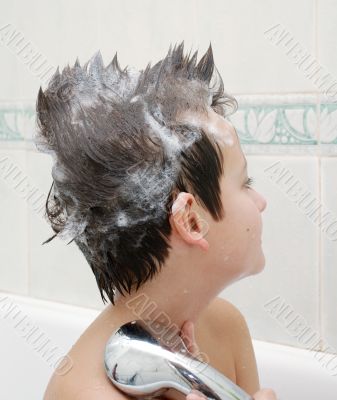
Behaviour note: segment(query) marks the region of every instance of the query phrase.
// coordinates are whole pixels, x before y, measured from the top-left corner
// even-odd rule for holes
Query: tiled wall
[[[0,290],[85,306],[103,308],[94,277],[84,258],[73,243],[68,246],[58,239],[41,246],[53,233],[43,217],[44,203],[52,182],[50,173],[52,161],[47,155],[37,153],[30,139],[34,128],[34,104],[39,86],[45,87],[45,77],[34,68],[28,47],[45,62],[45,70],[74,63],[77,56],[82,64],[100,49],[107,66],[117,50],[121,66],[131,65],[142,69],[150,59],[155,62],[166,54],[169,44],[185,40],[185,49],[199,49],[199,59],[211,42],[216,63],[227,90],[239,100],[239,110],[230,118],[238,131],[248,162],[248,171],[255,181],[255,188],[263,194],[269,204],[263,214],[263,246],[267,263],[263,273],[237,282],[222,293],[244,313],[254,338],[308,348],[321,349],[337,353],[337,297],[335,287],[337,283],[337,172],[337,66],[336,33],[337,4],[331,0],[261,1],[194,0],[100,1],[46,2],[42,1],[7,2],[0,16],[0,71],[0,219]],[[26,53],[18,51],[26,44]]]

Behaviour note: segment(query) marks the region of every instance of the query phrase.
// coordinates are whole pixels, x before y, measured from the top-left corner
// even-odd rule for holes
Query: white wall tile
[[[284,93],[290,91],[313,92],[316,88],[293,63],[290,57],[285,54],[285,48],[272,44],[266,37],[264,32],[277,24],[282,25],[292,38],[315,57],[314,0],[300,0],[294,3],[261,1],[258,6],[252,1],[225,2],[221,0],[214,0],[210,3],[205,0],[188,0],[183,2],[176,0],[169,2],[162,0],[125,1],[119,0],[112,1],[104,0],[98,3],[73,1],[46,2],[42,0],[35,0],[28,3],[14,1],[13,5],[6,5],[4,22],[9,21],[23,34],[25,43],[30,43],[34,51],[38,51],[51,67],[63,67],[68,63],[72,65],[78,55],[82,64],[97,50],[101,48],[106,63],[110,62],[117,50],[121,64],[144,68],[149,61],[154,63],[166,55],[170,43],[175,43],[185,40],[185,49],[199,50],[199,59],[207,49],[211,41],[216,64],[224,79],[225,88],[234,93],[255,93],[278,92]],[[24,99],[35,99],[41,80],[17,55],[5,53],[7,62],[2,66],[13,74],[13,61],[18,69],[19,96]],[[11,98],[15,94],[7,91]]]
[[[298,179],[302,186],[312,193],[313,197],[318,195],[318,162],[316,158],[296,157],[279,157],[247,156],[248,166],[248,175],[255,179],[255,189],[261,193],[267,201],[267,206],[262,215],[263,224],[262,245],[264,251],[266,262],[264,270],[259,274],[243,279],[228,287],[222,292],[221,296],[233,302],[242,312],[246,318],[253,337],[260,340],[273,341],[300,347],[305,347],[296,337],[295,323],[286,327],[297,316],[304,318],[303,323],[320,337],[320,330],[318,316],[318,276],[319,272],[318,257],[318,228],[295,201],[294,193],[290,189],[291,185]],[[275,177],[271,179],[270,166],[274,164],[279,160],[281,167],[291,172],[278,182]],[[275,314],[270,312],[271,308],[270,302],[277,297],[288,306],[286,311],[280,314],[280,318],[274,318]],[[294,177],[287,184],[286,182],[290,176]],[[309,344],[309,335],[307,339]]]
[[[7,80],[2,80],[2,84],[6,90],[6,95],[0,94],[6,98],[35,99],[40,85],[45,88],[47,81],[59,65],[61,71],[69,63],[72,67],[78,55],[81,64],[92,56],[98,49],[98,2],[76,0],[69,2],[62,0],[55,2],[39,0],[34,0],[28,3],[15,0],[10,4],[6,4],[5,12],[2,16],[3,25],[10,22],[15,31],[20,33],[23,38],[22,42],[15,46],[15,40],[9,48],[4,47],[0,50],[6,57],[0,68],[4,68],[3,75],[7,71],[12,78],[10,88]],[[32,54],[40,54],[37,63],[32,66]],[[45,76],[40,76],[47,68],[53,67]],[[27,44],[26,51],[19,52]],[[39,70],[38,65],[44,63]],[[32,51],[29,56],[28,49]],[[14,89],[18,84],[18,90]]]
[[[318,90],[313,84],[293,62],[292,57],[285,55],[291,46],[275,45],[267,37],[264,32],[279,23],[289,34],[284,43],[293,38],[292,44],[298,42],[315,58],[314,0],[301,0],[293,3],[261,1],[258,6],[252,1],[227,2],[220,0],[213,0],[211,3],[205,0],[171,1],[158,1],[150,0],[138,2],[111,1],[105,0],[100,3],[100,48],[104,49],[105,56],[109,62],[117,50],[122,66],[128,64],[142,69],[151,60],[152,65],[166,55],[169,45],[185,41],[185,49],[194,51],[198,49],[198,59],[204,54],[211,42],[216,65],[224,80],[225,89],[233,93],[302,92],[312,92]],[[111,15],[120,23],[111,24]]]
[[[166,55],[170,46],[185,39],[185,47],[189,48],[195,39],[198,29],[195,18],[195,0],[183,1],[175,0],[169,1],[155,1],[151,0],[133,1],[115,0],[117,1],[101,0],[100,5],[100,47],[103,51],[107,63],[109,63],[117,50],[119,61],[122,67],[129,65],[141,69],[145,69],[146,65],[151,61],[152,66]]]
[[[0,79],[0,92],[1,100],[9,101],[20,98],[21,86],[20,87],[19,76],[20,62],[16,54],[13,50],[10,44],[6,44],[10,42],[11,36],[7,36],[7,32],[13,28],[11,28],[18,15],[18,10],[14,2],[6,3],[6,6],[1,6],[0,38],[0,56],[1,62],[0,69],[2,77],[11,77],[8,79]]]
[[[335,0],[317,0],[317,36],[318,56],[319,62],[323,69],[324,73],[323,75],[327,74],[331,74],[331,85],[334,81],[335,83],[328,93],[332,96],[334,92],[334,101],[337,101],[337,60],[336,43],[337,27],[336,23],[337,15],[337,8]]]
[[[21,88],[19,81],[19,71],[18,73],[19,65],[18,67],[19,62],[13,53],[9,51],[6,47],[0,46],[1,72],[2,76],[11,76],[11,79],[0,79],[0,86],[1,100],[9,101],[20,98]]]
[[[27,204],[25,200],[25,195],[26,155],[24,150],[0,149],[0,235],[0,289],[6,291],[22,294],[28,294],[28,276],[27,261],[28,257],[27,236]]]
[[[265,0],[257,2],[244,0],[234,1],[227,1],[217,0],[210,2],[206,0],[197,0],[197,34],[196,41],[200,47],[206,50],[211,40],[217,67],[223,78],[225,88],[234,93],[265,93],[276,92],[281,93],[298,91],[302,92],[315,91],[315,87],[294,64],[292,58],[285,53],[291,48],[292,44],[297,42],[311,54],[315,56],[314,4],[314,0],[282,1],[272,1]],[[287,38],[277,46],[271,42],[264,32],[279,24],[288,34]],[[294,39],[287,47],[284,45],[290,38]]]
[[[322,158],[321,164],[322,172],[322,203],[324,206],[322,216],[329,211],[330,218],[323,224],[325,232],[322,235],[322,286],[323,304],[322,313],[323,335],[324,343],[333,348],[337,352],[337,264],[337,235],[336,230],[337,222],[337,188],[336,184],[337,178],[337,158]]]

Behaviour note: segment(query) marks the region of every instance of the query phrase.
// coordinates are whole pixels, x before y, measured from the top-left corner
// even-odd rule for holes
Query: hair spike
[[[80,67],[80,65],[79,58],[77,57],[75,62],[74,67]]]
[[[207,51],[201,59],[198,64],[197,69],[197,74],[199,78],[200,79],[208,83],[208,85],[210,81],[213,74],[214,66],[214,62],[212,49],[211,45],[210,45]]]
[[[114,57],[112,61],[112,63],[114,67],[115,71],[117,71],[121,76],[123,73],[123,72],[119,64],[118,59],[117,52],[116,52]]]
[[[98,50],[94,55],[92,58],[92,61],[90,65],[90,70],[92,70],[96,72],[96,73],[101,72],[104,68],[104,64],[102,56],[100,50]]]

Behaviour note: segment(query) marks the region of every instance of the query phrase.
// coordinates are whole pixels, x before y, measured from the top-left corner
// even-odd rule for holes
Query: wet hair
[[[180,191],[192,193],[200,205],[207,210],[217,222],[224,217],[220,194],[220,178],[224,171],[224,162],[221,150],[216,138],[195,124],[179,121],[180,113],[189,110],[206,115],[209,107],[219,114],[225,117],[237,109],[237,101],[232,97],[224,93],[223,81],[214,64],[211,44],[197,65],[197,50],[192,57],[184,54],[184,41],[177,46],[170,46],[167,56],[153,66],[149,63],[143,71],[128,67],[121,71],[116,53],[109,66],[105,67],[99,50],[82,68],[77,58],[73,67],[66,66],[60,75],[58,67],[45,91],[40,87],[36,103],[36,122],[37,128],[34,141],[38,150],[49,154],[53,157],[52,182],[46,201],[45,215],[55,234],[43,243],[47,243],[57,236],[75,242],[84,255],[94,273],[103,303],[107,301],[104,292],[113,304],[116,289],[123,295],[139,287],[159,272],[169,254],[171,227],[169,221],[170,207]]]

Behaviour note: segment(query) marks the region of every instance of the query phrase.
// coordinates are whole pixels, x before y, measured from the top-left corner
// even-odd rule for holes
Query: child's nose
[[[255,201],[257,206],[261,213],[262,212],[265,210],[267,204],[266,200],[258,191],[254,190],[255,197]]]

